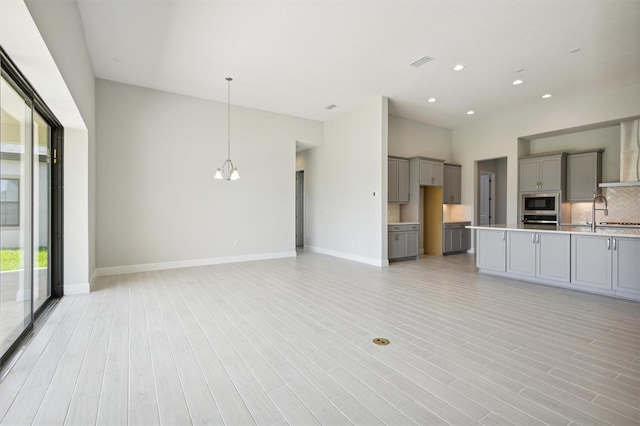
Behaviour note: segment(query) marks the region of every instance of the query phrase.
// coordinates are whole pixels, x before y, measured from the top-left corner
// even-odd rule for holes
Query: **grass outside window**
[[[0,249],[0,271],[9,271],[22,269],[22,254],[23,250],[19,249]],[[38,251],[37,268],[44,268],[48,266],[48,251],[46,247],[40,247]]]

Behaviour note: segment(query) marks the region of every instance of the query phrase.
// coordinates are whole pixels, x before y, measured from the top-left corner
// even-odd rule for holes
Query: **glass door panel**
[[[33,262],[34,266],[33,279],[33,287],[34,313],[51,295],[51,277],[49,263],[50,241],[50,228],[49,224],[50,216],[50,162],[51,128],[45,120],[34,110],[33,121],[33,217]]]
[[[3,77],[0,83],[0,259],[0,355],[5,353],[13,343],[32,322],[32,215],[31,188],[32,164],[31,160],[32,150],[32,111],[22,95],[11,86]]]

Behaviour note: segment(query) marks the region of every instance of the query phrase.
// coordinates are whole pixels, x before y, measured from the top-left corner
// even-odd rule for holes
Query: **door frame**
[[[295,207],[295,243],[296,247],[304,246],[304,210],[305,212],[304,203],[304,170],[296,171],[296,193],[295,200],[296,198]],[[298,230],[301,230],[299,235]]]

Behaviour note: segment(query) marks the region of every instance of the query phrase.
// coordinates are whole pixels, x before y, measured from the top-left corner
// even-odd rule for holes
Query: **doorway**
[[[304,246],[304,171],[296,171],[296,196],[295,211],[296,223],[295,227],[296,231],[296,247]]]
[[[5,363],[33,327],[33,323],[53,297],[60,297],[62,293],[62,216],[61,152],[63,129],[57,120],[6,55],[4,51],[0,50],[0,294],[0,367]],[[55,208],[61,215],[54,213]]]
[[[506,223],[507,163],[507,157],[484,160],[476,162],[476,184],[475,223],[481,225],[502,224]]]

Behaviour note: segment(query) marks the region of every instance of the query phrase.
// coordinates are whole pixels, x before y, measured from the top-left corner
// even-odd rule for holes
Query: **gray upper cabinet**
[[[457,165],[444,164],[443,171],[443,204],[461,204],[461,166]]]
[[[601,181],[602,173],[602,156],[601,151],[594,151],[585,153],[571,154],[567,156],[567,188],[566,199],[570,202],[591,202],[595,193],[599,193],[598,185]]]
[[[405,159],[398,159],[398,203],[409,203],[410,196],[409,185],[409,160]]]
[[[434,161],[424,160],[420,159],[420,186],[443,186],[443,163]]]
[[[523,158],[519,160],[519,177],[520,183],[519,187],[521,192],[543,191],[562,191],[564,180],[564,168],[566,161],[566,153],[546,156]]]
[[[409,203],[409,160],[405,159],[389,157],[388,160],[388,203]]]

